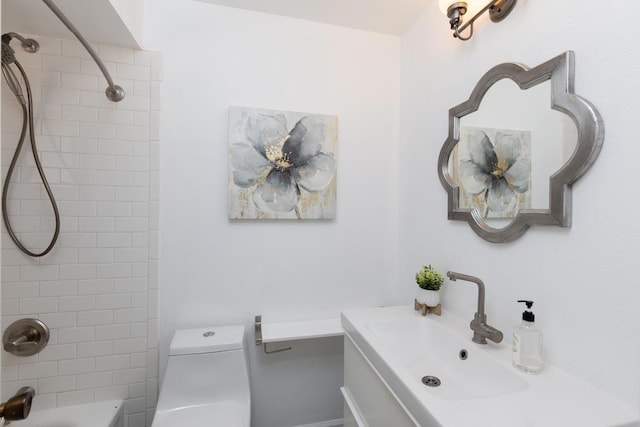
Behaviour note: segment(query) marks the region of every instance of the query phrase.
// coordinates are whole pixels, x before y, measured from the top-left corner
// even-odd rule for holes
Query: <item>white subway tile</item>
[[[79,42],[75,40],[61,39],[61,54],[65,57],[86,58],[90,59],[91,57],[85,47]]]
[[[69,185],[53,184],[50,186],[56,200],[70,200],[68,201],[78,200],[78,185]],[[48,197],[45,192],[44,188],[42,188],[41,191],[43,197]]]
[[[43,103],[36,106],[34,104],[34,116],[37,117],[47,119],[61,119],[62,106],[58,104],[45,104]],[[38,140],[38,146],[40,149],[40,140]]]
[[[77,358],[72,360],[62,360],[58,362],[58,369],[59,375],[72,375],[88,373],[95,371],[95,358]]]
[[[129,353],[142,352],[146,350],[146,338],[132,338],[128,339],[113,340],[113,354],[125,354]]]
[[[77,292],[77,282],[74,280],[63,280],[59,281],[44,281],[40,282],[39,289],[40,296],[44,297],[51,296],[64,296],[75,295]],[[60,266],[61,268],[64,266]]]
[[[60,87],[61,79],[59,71],[47,70],[33,70],[29,72],[29,77],[32,87],[48,86],[53,87]]]
[[[78,217],[79,223],[79,232],[109,232],[114,231],[114,218],[104,217]]]
[[[147,188],[135,187],[131,187],[129,188],[116,188],[116,201],[122,201],[145,202],[149,201],[149,191]]]
[[[98,184],[102,185],[119,186],[133,186],[133,172],[109,171],[99,171],[98,176]]]
[[[95,340],[95,331],[94,327],[76,327],[74,328],[60,328],[58,331],[58,342],[61,344],[68,343],[72,343],[89,342]]]
[[[18,366],[18,380],[28,380],[42,378],[53,377],[57,375],[57,362],[53,361],[46,361],[48,362],[43,362],[24,364]]]
[[[150,68],[146,66],[118,63],[117,68],[116,76],[119,78],[138,80],[149,81],[150,79]]]
[[[100,140],[99,142],[98,149],[99,153],[107,155],[124,156],[129,156],[133,155],[133,142],[129,141],[113,140]]]
[[[12,182],[11,189],[11,199],[31,199],[40,200],[40,191],[41,185],[34,183],[26,183]]]
[[[127,353],[123,355],[114,355],[99,357],[95,358],[96,366],[96,371],[109,371],[126,369],[130,368],[130,357]]]
[[[92,201],[61,201],[58,205],[61,215],[68,216],[76,217],[83,216],[95,216],[97,211],[96,206],[96,202]]]
[[[113,350],[113,341],[93,341],[95,342],[77,343],[77,357],[91,357],[107,355],[112,354]]]
[[[131,276],[131,265],[127,263],[113,263],[111,264],[97,264],[96,267],[97,278],[118,278],[127,277]]]
[[[98,208],[97,212],[97,216],[112,216],[116,217],[127,216],[132,216],[132,208],[131,203],[125,202],[98,202],[97,206]]]
[[[96,233],[62,233],[59,239],[59,243],[60,247],[67,248],[77,248],[96,247]]]
[[[59,312],[74,312],[90,310],[96,310],[96,297],[93,295],[79,295],[77,296],[64,296],[59,298]]]
[[[146,381],[129,385],[130,389],[130,397],[133,398],[146,397],[147,385]]]
[[[118,293],[133,292],[139,292],[144,293],[147,289],[147,278],[122,278],[120,279],[115,279],[114,284],[114,292]]]
[[[37,216],[22,216],[10,215],[9,218],[15,233],[30,232],[40,229],[40,218]],[[3,257],[7,256],[3,260],[4,265],[24,264],[24,261],[31,261],[28,256],[16,249],[16,252],[12,253],[3,253]],[[12,243],[9,249],[13,250],[16,246]],[[10,205],[12,202],[10,199],[9,201]],[[8,235],[6,240],[9,241]]]
[[[1,370],[2,374],[2,378],[4,382],[12,381],[17,381],[18,379],[18,365],[4,365]]]
[[[98,76],[87,75],[72,73],[63,72],[61,75],[61,87],[70,89],[93,90],[99,90],[103,82]]]
[[[111,310],[96,310],[94,311],[86,311],[77,313],[77,320],[78,326],[87,326],[108,325],[113,323],[114,317],[114,312]]]
[[[128,384],[136,382],[146,382],[146,367],[142,367],[140,368],[134,368],[119,370],[113,372],[113,380],[114,384]],[[134,412],[139,412],[138,410]]]
[[[145,126],[149,127],[150,125],[150,112],[143,111],[139,111],[134,113],[134,119],[133,124],[137,125],[138,126]]]
[[[19,266],[19,276],[21,281],[29,281],[52,280],[58,280],[58,265],[34,265],[32,266]]]
[[[134,61],[136,65],[140,65],[149,66],[151,65],[151,62],[155,54],[156,53],[142,50],[135,50],[134,53]]]
[[[77,58],[72,58],[64,56],[50,55],[46,54],[42,56],[42,69],[47,70],[51,70],[63,72],[69,72],[76,73],[80,72],[80,60]]]
[[[96,278],[96,269],[94,265],[88,264],[65,264],[60,266],[60,279],[91,279]]]
[[[149,211],[149,224],[150,230],[159,230],[160,225],[159,220],[160,222],[160,217],[159,212],[160,208],[160,204],[158,200],[154,200],[150,202]]]
[[[77,263],[78,256],[77,255],[78,250],[75,248],[66,248],[56,247],[45,256],[40,257],[40,264],[46,265],[67,264],[73,264]],[[77,222],[76,218],[68,218],[62,217],[60,220],[60,229],[65,233],[77,233]],[[55,219],[51,218],[42,218],[42,228],[53,230],[55,226]]]
[[[161,110],[162,101],[161,96],[161,87],[159,81],[151,81],[150,104],[150,109],[156,111]]]
[[[54,297],[39,297],[37,298],[30,298],[20,299],[19,310],[21,314],[57,313],[58,311],[58,298]]]
[[[104,387],[112,385],[112,372],[97,372],[93,373],[82,374],[77,376],[77,389],[87,389],[99,387]]]
[[[144,262],[145,263],[132,263],[131,266],[131,277],[142,278],[147,278],[148,276],[148,263]]]
[[[129,398],[129,389],[128,385],[118,385],[114,386],[99,388],[95,388],[95,397],[96,401],[100,401],[120,399],[125,400]]]
[[[44,119],[42,122],[42,134],[45,135],[66,136],[64,137],[73,136],[78,136],[80,131],[79,122],[70,120],[62,120]]]
[[[135,232],[136,233],[131,233],[131,247],[149,247],[149,233],[147,232],[143,232],[139,233]]]
[[[76,405],[80,405],[94,402],[94,394],[93,390],[79,390],[75,391],[61,392],[56,394],[58,407],[72,406]]]
[[[152,111],[148,114],[150,114],[150,139],[158,141],[161,137],[160,132],[161,132],[160,121],[160,111]]]
[[[11,315],[15,315],[19,314],[19,300],[13,299],[2,299],[1,304],[1,309],[2,313],[4,316]]]
[[[95,185],[93,186],[80,186],[78,190],[78,196],[80,200],[108,201],[114,200],[115,194],[115,187],[109,186],[99,186]]]
[[[133,111],[110,109],[99,109],[98,117],[98,121],[102,123],[110,124],[125,125],[129,125],[134,124],[134,113]]]
[[[145,202],[133,202],[132,205],[132,216],[135,217],[149,217],[149,203]]]
[[[98,121],[98,108],[94,107],[81,106],[77,105],[62,105],[60,115],[61,119],[64,120],[85,121],[94,122]]]
[[[73,89],[60,88],[58,87],[43,86],[41,90],[42,92],[42,102],[52,104],[57,104],[78,105],[80,101],[81,97],[80,91]]]
[[[133,90],[134,95],[143,96],[151,96],[151,85],[149,81],[144,81],[136,80],[134,83],[134,92]]]
[[[20,168],[20,182],[34,182],[41,183],[41,178],[36,168],[24,166]],[[61,183],[60,180],[61,173],[60,169],[55,168],[51,168],[45,167],[44,169],[47,179],[50,184]]]
[[[112,325],[96,326],[96,341],[106,340],[123,339],[130,338],[130,327],[126,323],[121,325]]]
[[[80,90],[79,93],[79,105],[91,106],[95,107],[106,108],[116,108],[113,102],[108,100],[108,99],[103,92]],[[125,101],[127,98],[125,96]]]
[[[116,127],[116,138],[123,140],[138,141],[149,141],[149,128],[144,126],[118,125]]]
[[[150,348],[147,352],[147,368],[149,377],[158,377],[158,364],[159,366],[158,349],[156,348]]]
[[[114,322],[117,323],[123,323],[142,322],[147,320],[147,312],[146,307],[139,307],[135,308],[117,309],[113,310]]]
[[[61,172],[61,183],[66,184],[91,185],[95,185],[97,182],[98,171],[94,170],[82,169],[62,169]],[[87,150],[91,149],[87,146]],[[63,143],[64,146],[64,140]]]
[[[114,294],[96,295],[96,309],[107,309],[126,308],[131,306],[130,297],[129,292],[124,294]]]
[[[158,295],[157,290],[153,289],[152,289],[148,291],[148,315],[150,319],[153,319],[158,318]]]
[[[142,322],[138,323],[132,323],[131,326],[131,331],[130,333],[132,338],[137,337],[146,337],[147,335],[148,328],[147,327],[147,322]],[[145,364],[139,366],[146,366],[146,361],[145,359]]]
[[[149,161],[148,157],[130,157],[120,156],[116,158],[116,169],[123,171],[135,171],[140,172],[149,170]],[[136,144],[132,144],[132,147],[134,147],[134,152]]]
[[[128,95],[121,103],[123,108],[130,110],[137,111],[149,111],[150,107],[150,97],[142,96]]]
[[[49,361],[56,361],[68,359],[76,359],[76,344],[57,344],[55,345],[47,345],[38,355],[38,359],[40,362]],[[57,373],[61,375],[62,371]]]
[[[109,61],[119,63],[126,63],[131,64],[135,63],[134,56],[134,52],[132,49],[105,45],[99,45],[99,55],[103,61]]]
[[[95,264],[98,263],[108,263],[113,262],[114,254],[113,249],[109,248],[87,248],[82,250],[79,254],[79,263]]]
[[[93,280],[78,280],[78,295],[92,295],[112,293],[114,289],[114,283],[113,279],[97,279]]]
[[[37,393],[37,399],[34,399],[32,406],[32,411],[38,411],[56,408],[57,406],[57,396],[55,393],[45,394]]]
[[[15,298],[20,298],[39,297],[39,286],[38,282],[23,282],[2,282],[2,299]],[[2,261],[6,263],[5,252],[8,250],[3,250]]]
[[[131,233],[97,233],[97,248],[114,248],[131,247]]]
[[[123,263],[132,262],[146,262],[148,258],[148,248],[116,248],[114,252],[115,258],[115,262],[125,262]]]
[[[115,166],[115,159],[113,156],[105,155],[79,154],[79,167],[83,169],[111,170],[113,170]]]
[[[113,139],[116,134],[116,127],[111,124],[98,123],[80,122],[79,125],[79,135],[85,137],[99,138],[106,139]]]
[[[64,312],[62,313],[54,313],[40,314],[39,318],[52,329],[65,328],[71,328],[77,326],[76,321],[76,312]]]
[[[43,394],[60,392],[69,391],[75,390],[76,386],[75,381],[75,376],[56,376],[58,377],[51,378],[39,379],[37,383],[37,388],[38,394],[43,393]]]
[[[91,154],[96,154],[98,151],[98,140],[94,138],[84,138],[74,136],[70,137],[61,137],[60,142],[60,150],[64,152],[76,153]]]
[[[79,160],[81,155],[74,153],[55,153],[45,152],[40,155],[42,163],[47,165],[47,167],[52,168],[76,168],[80,166]]]
[[[133,413],[125,415],[126,425],[129,427],[148,427],[151,421],[147,422],[146,413]]]
[[[163,80],[163,60],[161,55],[157,54],[151,58],[151,64],[150,75],[152,80]]]
[[[133,146],[133,155],[136,156],[140,157],[144,157],[147,164],[150,165],[149,159],[150,153],[150,145],[148,141],[144,141],[146,142],[135,142]]]

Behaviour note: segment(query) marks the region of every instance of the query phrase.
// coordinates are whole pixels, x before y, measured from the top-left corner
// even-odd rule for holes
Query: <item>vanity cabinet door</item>
[[[407,413],[395,397],[379,377],[365,358],[351,341],[349,337],[345,335],[344,354],[344,386],[343,394],[345,398],[345,427],[413,427],[417,425]]]

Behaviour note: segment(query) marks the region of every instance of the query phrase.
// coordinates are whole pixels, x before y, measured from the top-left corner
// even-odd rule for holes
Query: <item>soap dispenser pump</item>
[[[513,334],[512,360],[513,366],[522,371],[532,374],[536,374],[540,373],[543,367],[542,352],[542,333],[535,325],[535,316],[531,309],[534,302],[530,300],[518,300],[518,302],[526,304],[527,309],[522,314],[522,322],[514,327]]]

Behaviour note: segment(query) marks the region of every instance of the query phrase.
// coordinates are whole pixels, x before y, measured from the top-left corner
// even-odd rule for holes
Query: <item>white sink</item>
[[[346,310],[341,315],[346,337],[352,341],[418,426],[474,427],[565,427],[569,426],[592,427],[640,427],[640,418],[632,409],[593,387],[548,365],[540,375],[531,375],[520,372],[511,366],[511,349],[509,343],[480,345],[473,342],[469,322],[444,311],[441,316],[430,314],[423,317],[410,306]],[[442,383],[434,388],[422,383],[423,376],[436,376]],[[461,349],[466,353],[466,361],[460,358]]]
[[[426,316],[387,320],[378,320],[367,323],[365,327],[379,340],[380,345],[389,346],[387,354],[391,355],[395,351],[394,358],[412,379],[417,383],[422,383],[422,378],[428,375],[427,384],[440,384],[424,388],[435,397],[447,400],[462,400],[487,397],[524,390],[529,385],[518,374],[478,348],[470,339],[471,333],[466,338]],[[396,345],[401,336],[410,345],[401,347]],[[439,379],[433,382],[432,377]]]

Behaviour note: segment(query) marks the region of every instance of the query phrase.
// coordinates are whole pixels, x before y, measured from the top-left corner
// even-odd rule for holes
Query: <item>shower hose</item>
[[[2,210],[3,218],[7,231],[11,238],[20,250],[26,254],[33,257],[40,257],[45,255],[51,251],[55,244],[58,238],[60,229],[60,218],[58,208],[53,193],[47,180],[38,154],[34,132],[33,107],[32,93],[29,80],[24,69],[18,61],[14,59],[13,63],[19,71],[25,83],[27,95],[27,102],[22,102],[18,99],[22,109],[23,120],[21,132],[18,143],[9,166],[3,187],[2,198]],[[55,230],[52,239],[46,248],[41,252],[34,252],[25,247],[20,241],[16,235],[11,225],[7,209],[7,202],[8,192],[13,173],[27,134],[28,129],[33,157],[40,177],[47,194],[54,213],[55,221]]]

